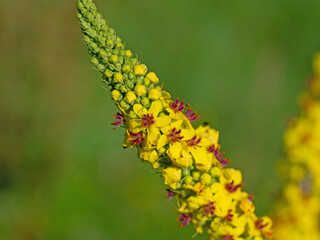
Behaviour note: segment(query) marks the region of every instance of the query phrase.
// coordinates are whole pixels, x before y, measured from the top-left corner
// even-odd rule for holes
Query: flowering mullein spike
[[[160,172],[168,189],[166,196],[169,200],[174,198],[177,202],[176,208],[180,215],[178,219],[183,227],[192,222],[197,233],[201,234],[204,230],[208,232],[210,239],[247,239],[254,240],[263,239],[272,235],[271,222],[268,217],[258,218],[254,213],[255,207],[248,194],[242,191],[242,176],[241,171],[225,167],[229,161],[223,157],[223,153],[219,152],[220,146],[218,142],[219,133],[206,124],[195,129],[191,124],[200,117],[190,108],[184,113],[187,106],[183,101],[171,99],[171,95],[163,89],[163,85],[158,85],[159,79],[154,72],[148,72],[147,66],[139,61],[130,50],[125,49],[124,43],[102,17],[91,0],[78,0],[78,16],[85,43],[89,50],[94,68],[101,72],[113,99],[121,112],[115,115],[116,120],[111,124],[117,127],[123,124],[126,130],[123,148],[136,148],[140,159],[151,164],[153,168]],[[255,226],[266,226],[259,229]]]
[[[275,239],[279,240],[304,239],[320,239],[320,223],[319,219],[320,213],[320,135],[320,52],[314,57],[314,74],[309,84],[309,89],[301,95],[300,99],[302,108],[300,116],[295,118],[290,121],[284,135],[284,156],[279,162],[278,168],[280,175],[283,179],[283,188],[279,198],[277,199],[274,211],[275,227]],[[257,223],[259,227],[263,227],[263,223]]]

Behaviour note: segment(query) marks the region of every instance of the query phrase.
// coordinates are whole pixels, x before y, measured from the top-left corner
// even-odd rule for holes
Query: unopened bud
[[[148,97],[153,100],[158,100],[161,96],[161,92],[157,89],[153,88],[155,89],[151,89],[148,94]]]
[[[159,82],[159,78],[157,76],[154,72],[151,72],[147,74],[146,77],[148,79],[153,83],[158,83]]]
[[[127,93],[125,98],[126,102],[130,104],[131,103],[135,100],[136,100],[136,96],[134,92],[131,91],[127,92]]]
[[[117,101],[121,100],[122,96],[122,94],[117,90],[113,90],[111,94],[112,94],[112,98],[116,101]]]
[[[134,90],[135,92],[138,96],[142,96],[142,95],[146,94],[146,87],[143,85],[136,85]]]
[[[120,74],[119,72],[115,74],[114,77],[114,81],[118,83],[121,83],[123,81],[123,77],[121,73]]]

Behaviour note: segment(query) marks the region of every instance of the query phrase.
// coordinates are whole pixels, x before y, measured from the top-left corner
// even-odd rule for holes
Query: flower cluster
[[[232,240],[247,239],[258,240],[272,237],[272,221],[267,217],[257,217],[254,212],[255,208],[252,196],[242,191],[243,184],[241,171],[226,167],[230,161],[225,158],[218,142],[219,133],[207,124],[202,125],[195,129],[191,123],[198,120],[199,116],[180,99],[172,100],[171,95],[158,85],[159,79],[154,72],[148,72],[147,66],[143,64],[134,56],[130,50],[126,50],[124,44],[120,38],[116,36],[115,31],[107,25],[91,0],[78,0],[78,17],[84,37],[84,42],[88,46],[93,66],[103,74],[103,79],[121,113],[114,115],[116,120],[111,124],[117,127],[122,126],[126,129],[123,147],[128,148],[136,148],[140,159],[151,164],[155,171],[160,173],[167,188],[166,198],[170,199],[175,198],[177,203],[176,209],[180,214],[179,220],[182,227],[192,223],[199,234],[206,230],[210,239]]]
[[[279,171],[284,181],[284,186],[280,197],[275,206],[275,239],[287,240],[299,240],[303,239],[316,240],[320,238],[319,220],[320,212],[320,117],[320,53],[314,58],[314,76],[309,83],[309,90],[301,95],[302,112],[300,116],[291,120],[284,136],[284,156],[279,163]]]

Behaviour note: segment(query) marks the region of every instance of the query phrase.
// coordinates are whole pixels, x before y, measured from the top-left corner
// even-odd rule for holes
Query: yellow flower
[[[147,70],[147,66],[145,64],[142,64],[134,66],[134,74],[136,75],[140,75],[142,76],[146,74]]]
[[[136,100],[136,96],[134,92],[130,91],[128,92],[127,93],[125,97],[125,99],[127,103],[131,103]]]
[[[198,148],[194,148],[190,149],[192,155],[194,159],[196,168],[202,171],[207,172],[211,169],[213,161],[213,154],[209,153],[206,148],[202,147],[196,147]]]
[[[163,176],[165,181],[165,184],[170,186],[171,188],[175,189],[177,188],[177,184],[181,179],[181,174],[182,172],[180,168],[169,166],[171,167],[168,167],[162,171]]]
[[[218,146],[219,132],[214,129],[210,128],[210,126],[202,126],[200,125],[196,130],[196,135],[201,138],[202,138],[201,143],[202,146],[208,147],[213,144],[217,146]]]
[[[257,217],[253,214],[252,218],[248,221],[248,229],[249,236],[253,236],[257,237],[262,236],[268,239],[271,239],[273,236],[272,224],[272,220],[268,217],[264,217],[260,218]]]
[[[185,167],[187,168],[192,165],[193,162],[191,154],[187,151],[186,152],[186,148],[183,148],[182,144],[180,142],[177,142],[170,144],[167,153],[170,158],[174,164],[175,165],[179,167]]]
[[[219,194],[217,193],[222,194],[227,196],[231,196],[233,199],[238,200],[242,197],[242,194],[241,189],[243,185],[242,180],[242,175],[240,171],[239,170],[231,169],[223,169],[220,178],[220,182],[216,182],[212,184],[211,188],[214,193]]]
[[[243,211],[245,216],[248,216],[255,212],[255,207],[252,201],[247,197],[245,197],[245,199],[244,197],[239,205],[240,209]]]
[[[134,104],[133,106],[133,110],[137,115],[140,118],[136,119],[132,119],[128,118],[127,120],[128,124],[128,127],[131,132],[139,132],[143,129],[153,129],[155,126],[157,129],[155,130],[160,131],[157,128],[162,128],[170,124],[171,119],[167,116],[164,116],[160,117],[159,114],[162,111],[163,107],[161,101],[153,101],[149,109],[147,109],[140,104]]]

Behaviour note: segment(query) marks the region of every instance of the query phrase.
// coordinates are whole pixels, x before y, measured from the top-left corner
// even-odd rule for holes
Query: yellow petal
[[[179,129],[182,124],[183,120],[177,120],[179,121],[172,122],[171,125],[171,129],[175,128],[178,129]]]
[[[152,113],[154,117],[157,117],[160,111],[162,111],[163,107],[162,103],[160,102],[162,101],[153,101],[148,111],[151,114]]]
[[[181,143],[177,142],[170,144],[168,152],[168,154],[171,159],[175,159],[180,158],[181,153],[182,149],[182,147]]]
[[[158,117],[154,120],[156,121],[155,123],[158,128],[162,128],[169,125],[171,121],[170,117],[166,116],[162,116],[164,117]]]
[[[141,109],[142,111],[143,107],[141,104],[136,104],[134,105],[133,106],[133,110],[139,117],[143,116],[140,114],[142,114]]]
[[[161,135],[158,141],[157,145],[157,149],[159,149],[166,145],[168,142],[167,136],[165,135]]]

